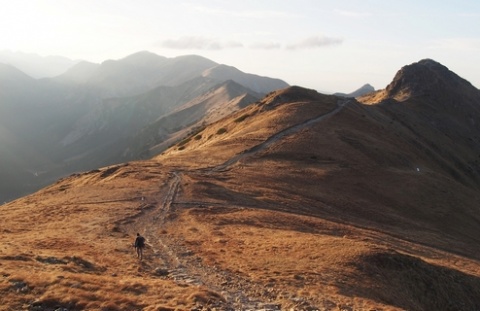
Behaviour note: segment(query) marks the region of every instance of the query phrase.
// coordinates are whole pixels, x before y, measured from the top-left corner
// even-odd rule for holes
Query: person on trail
[[[137,232],[137,236],[135,240],[134,247],[135,247],[138,259],[141,260],[143,259],[143,249],[145,246],[145,238],[138,233]]]

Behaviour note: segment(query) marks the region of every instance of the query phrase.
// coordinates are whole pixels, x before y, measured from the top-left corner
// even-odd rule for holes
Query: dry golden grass
[[[177,285],[170,280],[155,276],[151,253],[146,248],[146,262],[138,263],[132,245],[136,231],[142,231],[142,226],[136,227],[134,219],[151,205],[156,204],[168,175],[158,170],[158,163],[119,167],[115,176],[101,176],[103,172],[93,172],[79,176],[73,176],[32,196],[1,206],[3,216],[0,237],[3,242],[0,251],[0,266],[1,310],[17,310],[37,307],[50,308],[60,306],[73,310],[140,310],[148,306],[150,310],[185,308],[195,306],[197,297],[192,296],[192,289]],[[194,289],[199,293],[208,293],[207,289],[199,287]]]
[[[480,308],[480,265],[478,253],[478,193],[443,172],[438,162],[430,163],[409,148],[408,136],[399,125],[382,133],[384,116],[351,102],[329,118],[280,138],[252,152],[247,151],[279,131],[336,109],[337,100],[329,95],[300,100],[294,91],[271,94],[265,101],[207,127],[198,139],[191,139],[151,161],[114,166],[68,177],[37,193],[1,206],[0,249],[0,310],[54,310],[59,307],[75,310],[170,310],[215,309],[347,310],[474,310]],[[132,244],[138,231],[147,238],[144,261],[137,261]],[[420,174],[411,166],[413,157],[423,167]],[[236,156],[237,161],[223,164]]]
[[[358,310],[380,309],[385,310],[422,310],[426,308],[441,310],[456,305],[455,301],[471,301],[473,295],[480,295],[480,270],[477,261],[424,247],[367,230],[309,217],[277,212],[240,208],[234,209],[222,207],[202,207],[188,210],[177,221],[172,232],[209,265],[217,266],[226,271],[231,271],[259,286],[251,286],[252,295],[261,295],[273,298],[285,308],[297,306],[291,301],[303,301],[325,310],[332,310],[343,306]],[[470,268],[465,269],[458,266],[460,262]],[[465,294],[461,288],[470,290]],[[457,267],[451,267],[455,261]]]
[[[324,310],[347,308],[354,310],[400,310],[405,309],[420,310],[426,306],[439,307],[418,298],[416,304],[408,302],[415,294],[416,284],[440,281],[447,285],[433,290],[437,295],[461,292],[458,283],[476,292],[480,273],[478,262],[396,238],[386,234],[323,218],[277,211],[270,202],[277,193],[271,189],[259,189],[243,184],[228,173],[222,177],[183,172],[180,187],[174,199],[171,213],[159,227],[148,229],[149,223],[153,224],[154,206],[162,205],[173,175],[157,163],[132,163],[117,170],[116,177],[98,172],[68,178],[34,195],[2,206],[2,222],[0,258],[0,289],[4,310],[64,307],[73,310],[187,310],[199,305],[219,303],[226,300],[221,291],[223,287],[230,287],[256,299],[273,302],[285,308],[299,309],[313,305]],[[137,262],[131,244],[137,231],[143,232],[149,229],[149,237],[158,236],[176,253],[189,251],[192,255],[179,259],[187,266],[198,258],[207,272],[214,267],[232,279],[218,283],[208,278],[209,286],[188,285],[157,275],[154,269],[168,267],[167,259],[156,257],[153,246],[146,248],[144,263]],[[406,275],[397,266],[418,269],[412,276]],[[222,188],[228,181],[233,190]],[[299,190],[292,184],[292,192]],[[447,280],[457,280],[453,285]],[[394,283],[386,280],[401,280]]]

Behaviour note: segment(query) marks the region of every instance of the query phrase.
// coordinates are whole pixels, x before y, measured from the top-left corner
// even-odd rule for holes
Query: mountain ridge
[[[339,142],[338,148],[348,148],[338,152],[342,154],[357,154],[355,162],[351,159],[347,162],[365,165],[365,171],[370,171],[374,168],[390,167],[406,174],[425,171],[432,175],[454,181],[451,188],[468,187],[471,194],[480,188],[480,168],[477,156],[480,152],[477,141],[480,134],[480,128],[461,124],[464,117],[463,112],[453,116],[443,103],[426,107],[436,109],[436,113],[421,111],[414,105],[406,102],[419,99],[413,96],[400,104],[390,103],[388,98],[384,104],[362,106],[362,102],[350,101],[335,117],[350,118],[361,115],[359,126],[367,126],[361,131],[340,127],[335,130],[329,129],[332,141]],[[307,91],[295,86],[275,93],[266,98],[259,104],[249,107],[248,111],[256,111],[284,109],[283,105],[291,106],[298,105],[305,101],[314,103],[319,97],[314,95],[314,91]],[[192,158],[205,158],[209,154],[227,152],[202,151],[195,146],[202,143],[203,139],[197,141],[192,140],[187,144],[183,144],[178,150],[172,149],[164,156],[159,156],[162,161],[173,161],[171,165],[177,165]],[[253,113],[246,111],[240,111],[226,121],[221,121],[216,127],[205,134],[199,133],[202,137],[210,137],[221,129],[226,133],[222,135],[213,135],[219,139],[218,144],[223,147],[237,126],[232,120],[241,116],[247,116],[243,122],[248,123]],[[327,153],[314,147],[296,143],[304,139],[297,135],[292,146],[283,145],[292,157],[300,151],[308,153],[309,149],[314,158],[340,158],[332,154],[321,156],[317,154]],[[399,194],[386,189],[381,193],[371,188],[371,191],[384,198],[388,192],[395,196]],[[229,149],[239,154],[250,148],[246,141],[241,149]],[[366,146],[383,144],[383,152]],[[400,144],[404,150],[410,150],[411,154],[397,149]],[[387,169],[386,176],[394,174]],[[237,141],[239,137],[233,136],[232,140]],[[480,105],[480,96],[475,104]],[[390,128],[390,132],[385,132],[385,128]],[[333,129],[339,127],[331,124]],[[233,153],[227,157],[234,157]],[[425,102],[430,102],[428,97]],[[209,146],[215,143],[211,141]],[[208,164],[213,160],[207,160]],[[429,193],[434,189],[428,189]],[[459,121],[454,120],[458,117]]]
[[[214,67],[207,69],[203,72],[202,71],[202,76],[216,79],[217,80],[221,80],[230,79],[258,93],[267,93],[273,89],[283,88],[289,85],[283,81],[279,79],[271,80],[266,80],[262,77],[257,75],[251,74],[244,75],[241,71],[234,67],[221,64]]]
[[[478,238],[480,231],[480,168],[478,162],[480,130],[476,125],[464,122],[465,112],[475,119],[480,118],[476,110],[451,112],[450,107],[456,102],[460,108],[480,105],[474,94],[456,92],[443,98],[422,92],[399,99],[397,91],[377,102],[374,93],[359,99],[320,94],[314,90],[293,86],[271,92],[262,98],[211,123],[193,129],[161,154],[144,161],[133,161],[73,174],[33,194],[1,206],[3,222],[0,238],[8,242],[0,251],[0,272],[5,276],[0,282],[1,297],[14,309],[23,306],[40,309],[68,308],[72,310],[112,308],[154,310],[197,309],[342,310],[474,310],[480,308],[480,263]],[[189,109],[204,109],[208,98],[233,92],[240,86],[227,80],[187,105]],[[136,258],[131,245],[137,233],[141,233],[148,241],[142,261]]]

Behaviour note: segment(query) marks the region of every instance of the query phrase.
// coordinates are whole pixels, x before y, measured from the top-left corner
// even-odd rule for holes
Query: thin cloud
[[[309,49],[325,47],[330,46],[339,45],[343,43],[343,39],[339,38],[330,37],[324,36],[314,36],[305,39],[297,43],[287,45],[286,48],[290,50],[303,49]]]
[[[251,45],[250,48],[255,49],[272,50],[281,48],[281,44],[280,43],[272,42],[256,42]]]
[[[186,49],[209,50],[220,50],[228,48],[235,48],[242,47],[244,44],[237,42],[228,42],[224,43],[218,40],[203,37],[195,36],[186,36],[175,39],[170,39],[162,41],[158,45],[164,48],[186,50]]]
[[[200,36],[185,36],[174,39],[169,39],[160,42],[156,45],[164,48],[182,50],[218,50],[238,48],[244,48],[244,43],[233,41],[224,42],[220,40],[208,38]],[[288,44],[284,44],[277,42],[255,42],[249,45],[247,48],[261,50],[277,50],[281,49],[294,50],[320,48],[329,46],[340,45],[343,41],[343,39],[339,38],[323,36],[312,36],[296,43]]]
[[[232,41],[228,42],[227,42],[224,44],[223,45],[224,48],[241,48],[245,45],[241,44],[243,43]]]

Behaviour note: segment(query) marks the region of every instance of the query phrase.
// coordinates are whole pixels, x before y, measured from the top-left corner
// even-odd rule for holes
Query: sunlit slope
[[[272,208],[358,222],[363,226],[379,226],[392,233],[424,239],[431,234],[444,236],[434,243],[451,244],[450,239],[456,240],[453,247],[461,250],[466,240],[475,241],[478,233],[478,172],[462,165],[462,161],[474,160],[478,155],[475,147],[468,143],[477,132],[463,132],[464,127],[450,127],[450,133],[459,133],[454,141],[436,128],[437,118],[447,119],[454,125],[457,117],[436,107],[436,112],[429,115],[429,121],[419,116],[417,106],[388,107],[384,105],[366,106],[354,100],[316,94],[312,91],[299,88],[291,88],[271,94],[261,101],[188,137],[157,158],[161,163],[189,167],[199,167],[218,177],[223,187],[239,187],[241,195],[252,196],[268,202],[282,202]],[[244,188],[251,189],[251,193],[246,194]],[[418,105],[425,104],[417,97]],[[451,158],[444,155],[451,151]]]
[[[72,310],[200,310],[212,309],[233,310],[474,310],[480,308],[479,219],[478,172],[472,162],[479,154],[475,143],[478,127],[465,124],[466,113],[476,120],[477,92],[459,80],[450,81],[457,86],[440,96],[427,96],[418,90],[436,88],[400,75],[398,79],[415,90],[401,99],[390,96],[364,104],[354,99],[324,95],[297,86],[273,92],[262,99],[212,124],[201,127],[154,159],[144,162],[133,162],[72,175],[32,195],[1,206],[2,217],[0,259],[0,292],[6,309],[54,310],[60,308]],[[144,261],[138,263],[131,243],[138,231],[147,238]],[[424,81],[441,81],[444,76],[455,78],[441,69],[441,77]],[[472,91],[465,97],[460,96],[466,90]]]

